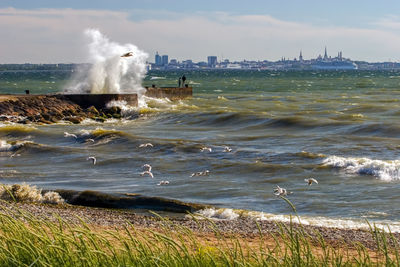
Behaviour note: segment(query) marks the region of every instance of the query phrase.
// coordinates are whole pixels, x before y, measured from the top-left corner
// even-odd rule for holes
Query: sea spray
[[[119,93],[137,93],[140,99],[145,90],[141,85],[146,73],[146,61],[148,54],[142,51],[132,44],[121,44],[111,41],[98,30],[92,29],[87,29],[84,34],[89,38],[88,51],[88,60],[90,64],[88,67],[79,69],[77,73],[70,83],[64,89],[64,93],[90,93],[94,94]],[[129,57],[121,57],[121,55],[131,51],[133,55]]]

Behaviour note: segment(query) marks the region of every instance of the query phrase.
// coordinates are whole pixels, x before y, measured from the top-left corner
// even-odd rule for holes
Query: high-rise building
[[[214,68],[216,66],[217,62],[217,56],[208,56],[208,67]]]
[[[161,64],[164,66],[168,65],[168,55],[162,55],[162,59],[161,62],[162,60]]]
[[[157,66],[161,66],[162,65],[162,61],[161,56],[157,53],[159,52],[156,52],[155,59],[155,65]]]

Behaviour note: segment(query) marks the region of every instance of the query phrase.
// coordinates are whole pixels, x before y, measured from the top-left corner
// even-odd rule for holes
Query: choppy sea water
[[[233,219],[242,210],[254,217],[287,220],[292,207],[272,193],[277,184],[293,193],[288,196],[304,223],[349,227],[365,224],[366,220],[389,225],[392,230],[400,231],[400,124],[398,118],[400,114],[400,72],[379,71],[315,72],[219,71],[195,71],[184,73],[195,90],[193,98],[174,102],[157,99],[146,99],[148,108],[140,108],[140,118],[129,120],[129,109],[125,120],[112,120],[102,123],[87,121],[79,125],[64,123],[49,125],[21,125],[0,123],[0,182],[10,184],[23,182],[47,189],[93,190],[108,193],[116,192],[133,193],[170,198],[190,202],[210,204],[223,210],[206,210],[203,215]],[[71,75],[66,72],[0,72],[0,93],[21,93],[27,88],[33,93],[59,92]],[[152,71],[148,73],[143,85],[176,86],[181,72]],[[151,164],[154,178],[141,175],[143,164]],[[320,182],[309,187],[303,179],[315,177]],[[209,176],[192,176],[190,174],[209,170]],[[98,158],[95,166],[87,159],[90,155]],[[169,185],[157,186],[161,180],[169,180]],[[153,147],[140,148],[143,143],[152,143]],[[66,131],[78,137],[64,137]],[[231,147],[232,151],[225,151],[225,146]],[[205,146],[212,149],[202,151]]]

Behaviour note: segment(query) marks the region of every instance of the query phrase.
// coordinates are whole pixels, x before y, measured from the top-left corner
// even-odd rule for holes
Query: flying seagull
[[[231,152],[232,150],[230,147],[226,146],[224,148],[224,152]]]
[[[133,56],[133,52],[128,52],[122,55],[120,56],[123,57],[129,57]]]
[[[210,172],[209,170],[207,170],[203,171],[194,173],[192,173],[190,177],[199,176],[208,176]]]
[[[274,190],[274,195],[279,196],[285,196],[289,194],[292,194],[292,192],[288,192],[285,188],[282,188],[277,185],[277,186]]]
[[[207,151],[212,152],[212,148],[208,147],[203,147],[199,150],[201,150],[201,152]]]
[[[147,174],[148,175],[152,178],[154,178],[154,176],[151,171],[152,169],[151,165],[147,164],[144,164],[142,167],[148,170],[143,171],[140,175],[143,176]]]
[[[92,160],[93,165],[95,165],[97,160],[96,159],[94,156],[91,156],[86,159],[88,160]]]
[[[76,139],[77,139],[77,135],[66,132],[64,132],[64,137],[72,137]]]
[[[314,183],[318,184],[318,181],[316,179],[312,178],[307,178],[309,179],[304,179],[304,181],[308,183],[309,186],[313,185],[311,184]]]
[[[139,175],[143,176],[147,174],[148,175],[152,178],[154,178],[154,174],[153,176],[152,172],[148,171],[145,171],[143,172]]]
[[[140,144],[139,147],[140,148],[153,147],[153,144],[149,143],[144,143],[146,144]]]

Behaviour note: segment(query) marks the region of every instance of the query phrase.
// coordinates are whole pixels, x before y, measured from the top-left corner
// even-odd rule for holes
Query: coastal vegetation
[[[371,225],[370,229],[374,242],[370,244],[353,243],[349,244],[328,242],[317,232],[313,237],[301,229],[302,227],[293,223],[279,225],[280,229],[277,234],[266,234],[261,231],[251,237],[231,232],[221,232],[212,221],[208,221],[210,231],[201,233],[173,223],[167,219],[154,214],[162,222],[160,227],[139,227],[127,222],[123,225],[107,226],[88,224],[82,219],[77,223],[70,223],[60,217],[54,221],[35,216],[21,209],[10,209],[2,207],[0,214],[0,266],[7,266],[382,266],[400,266],[399,242],[392,233],[381,230]],[[199,220],[193,217],[194,222]]]

